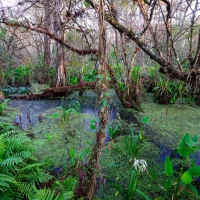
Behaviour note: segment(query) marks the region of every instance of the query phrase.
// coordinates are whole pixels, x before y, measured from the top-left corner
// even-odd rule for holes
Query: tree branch
[[[30,30],[47,35],[52,39],[58,42],[64,46],[68,49],[81,55],[94,54],[98,54],[98,50],[94,49],[90,49],[88,50],[82,49],[84,50],[77,49],[71,46],[61,39],[56,37],[56,36],[47,30],[39,28],[40,27],[33,27],[29,25],[26,25],[22,23],[16,22],[9,22],[7,19],[3,18],[4,19],[2,23],[6,24],[7,26],[14,27],[22,27],[26,29],[26,31]]]

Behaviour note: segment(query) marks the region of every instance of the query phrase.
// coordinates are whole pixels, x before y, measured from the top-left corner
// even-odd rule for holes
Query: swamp
[[[0,0],[0,168],[0,200],[141,200],[200,200],[200,89],[200,0],[194,0],[125,0],[14,0],[10,1]]]

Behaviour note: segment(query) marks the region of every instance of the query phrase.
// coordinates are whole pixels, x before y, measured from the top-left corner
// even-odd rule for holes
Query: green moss
[[[53,164],[53,167],[57,167],[61,166],[66,167],[67,165],[71,165],[70,161],[69,150],[74,149],[77,154],[89,147],[91,147],[91,143],[94,142],[94,135],[88,129],[88,123],[85,122],[91,118],[86,114],[80,114],[76,115],[72,113],[68,121],[64,122],[62,120],[62,111],[58,108],[54,109],[51,109],[44,113],[44,117],[51,116],[53,112],[54,114],[58,114],[57,118],[50,119],[46,119],[44,123],[39,123],[34,127],[33,131],[35,135],[34,143],[38,150],[36,155],[42,160],[46,159],[50,159]]]

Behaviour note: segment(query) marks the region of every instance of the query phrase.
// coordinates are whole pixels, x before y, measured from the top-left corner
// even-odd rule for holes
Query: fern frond
[[[47,182],[53,178],[53,176],[47,173],[40,171],[37,173],[35,173],[35,176],[37,180],[41,183],[43,183]]]
[[[6,123],[10,123],[11,121],[12,120],[8,117],[6,117],[4,116],[5,117],[0,116],[0,124]]]
[[[5,191],[6,188],[10,188],[10,184],[14,182],[14,178],[10,176],[4,174],[0,174],[0,191]]]
[[[18,182],[16,185],[16,186],[23,196],[27,197],[28,199],[32,199],[35,195],[35,188],[34,190],[35,186],[34,185],[24,182]]]
[[[0,161],[2,157],[6,151],[6,145],[4,141],[3,142],[3,138],[4,137],[0,136]]]
[[[7,151],[6,153],[7,155],[12,154],[10,155],[15,154],[13,153],[17,151],[15,150],[22,151],[27,150],[27,145],[31,143],[31,139],[23,135],[18,134],[16,135],[12,135],[12,137],[5,137],[4,140],[7,146]]]
[[[40,163],[35,163],[33,164],[29,164],[20,170],[20,172],[22,172],[27,171],[25,172],[30,171],[28,172],[32,171],[35,171],[41,167],[42,166],[44,165]]]
[[[64,191],[73,191],[76,185],[76,181],[77,183],[76,179],[70,176],[66,178],[63,182]]]
[[[7,167],[11,167],[18,164],[23,162],[23,159],[20,157],[10,157],[6,159],[1,162],[0,163],[1,168],[2,167],[7,166]]]
[[[31,157],[31,152],[29,151],[19,151],[21,152],[14,153],[13,156],[16,157],[20,157],[24,159],[27,158]]]
[[[73,198],[74,196],[74,195],[73,191],[66,191],[68,192],[64,192],[60,197],[59,200],[68,200]]]
[[[18,134],[16,131],[12,130],[4,130],[4,133],[1,135],[5,138],[8,138],[13,136],[14,135]]]
[[[44,172],[40,167],[40,165],[32,164],[27,166],[21,170],[18,171],[18,177],[21,179],[23,179],[30,183],[38,183],[36,184],[47,182],[53,178],[53,176],[49,174]]]
[[[1,200],[13,200],[13,199],[10,194],[6,194],[8,193],[4,194],[1,194],[0,199]]]
[[[34,200],[55,200],[54,196],[55,192],[56,191],[51,191],[50,189],[42,188],[44,189],[36,190],[36,194],[34,198]],[[60,196],[59,194],[56,198],[56,200],[58,200]]]

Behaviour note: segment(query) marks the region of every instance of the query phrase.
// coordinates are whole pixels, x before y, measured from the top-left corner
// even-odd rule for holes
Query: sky
[[[16,5],[17,0],[0,0],[1,3],[2,1],[3,6],[11,6]]]

